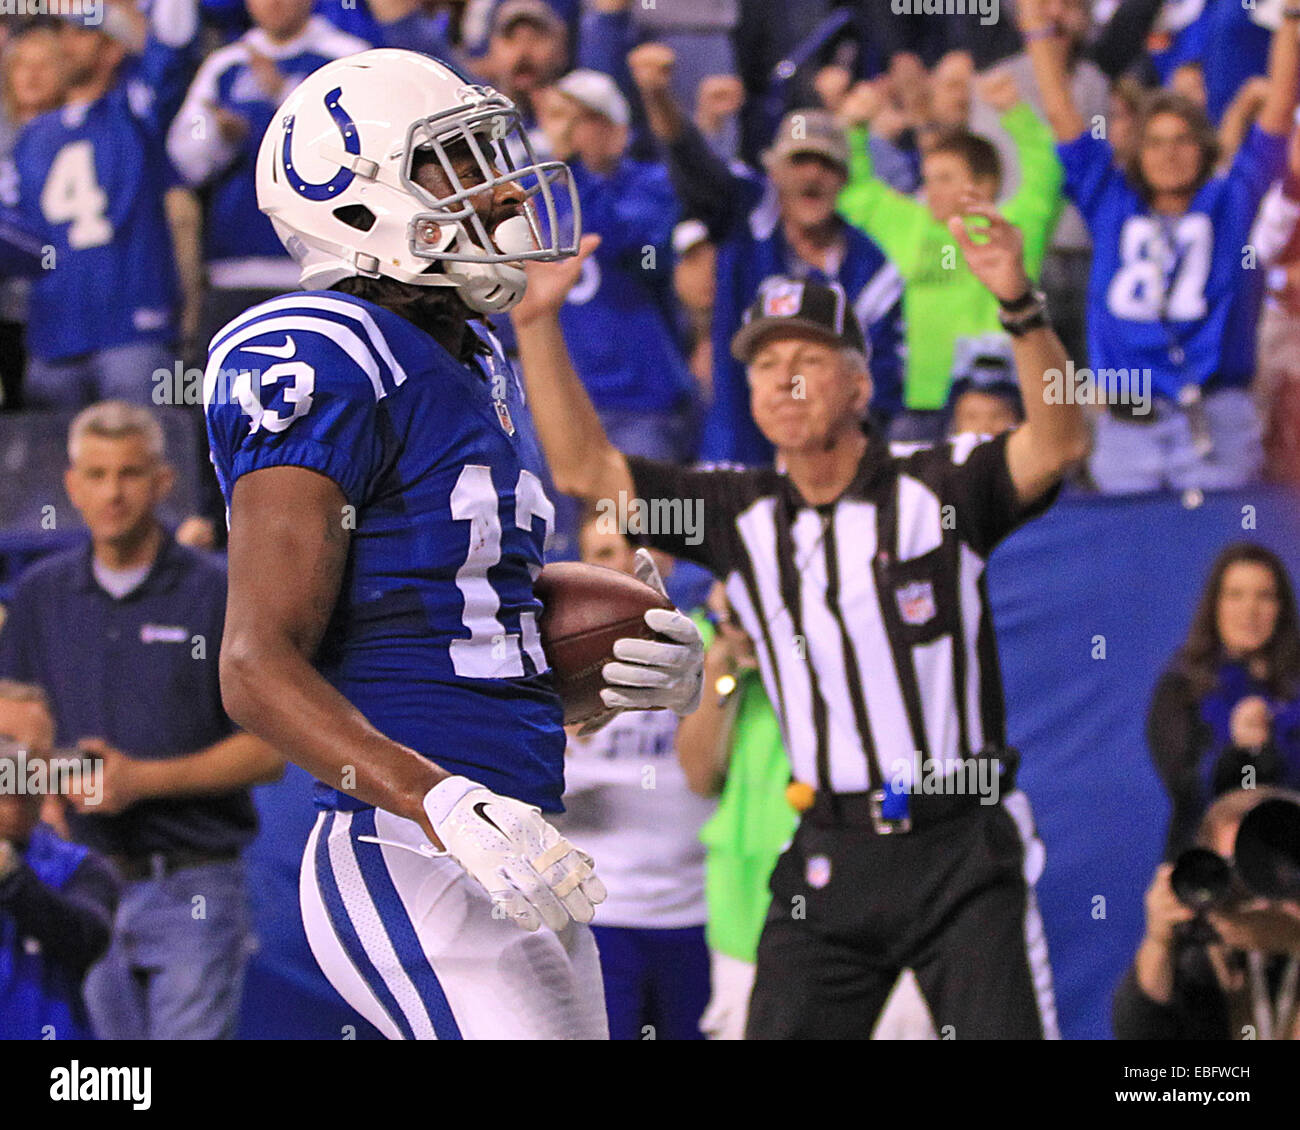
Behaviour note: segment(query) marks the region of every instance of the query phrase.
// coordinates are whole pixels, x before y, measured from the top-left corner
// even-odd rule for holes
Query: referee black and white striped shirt
[[[755,644],[765,685],[781,722],[794,777],[827,792],[854,793],[880,789],[904,761],[966,757],[1004,742],[1004,704],[984,580],[984,564],[997,542],[1052,503],[1055,489],[1028,507],[1021,505],[1006,462],[1007,434],[988,441],[968,435],[904,456],[893,456],[879,438],[871,438],[852,483],[834,503],[813,507],[804,502],[790,478],[776,470],[704,466],[689,468],[629,456],[637,496],[652,515],[656,498],[702,503],[702,538],[661,529],[644,539],[667,553],[697,562],[724,580],[730,602]]]

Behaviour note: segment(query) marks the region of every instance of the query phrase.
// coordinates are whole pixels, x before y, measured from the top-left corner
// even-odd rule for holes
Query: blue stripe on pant
[[[428,1012],[438,1039],[461,1040],[461,1033],[443,989],[422,947],[385,864],[382,849],[378,844],[358,845],[357,856],[359,866],[374,905],[398,956]],[[366,809],[355,814],[352,825],[355,836],[376,836],[375,809]]]
[[[401,967],[414,986],[439,1039],[460,1039],[460,1032],[437,977],[427,959],[392,882],[379,844],[356,845],[354,835],[375,835],[374,810],[362,810],[354,813],[346,850],[352,851],[371,905],[364,909],[380,921]],[[332,929],[358,973],[405,1039],[415,1039],[415,1031],[386,981],[365,950],[355,924],[342,898],[329,853],[329,843],[339,821],[347,817],[338,812],[329,815],[318,836],[316,855],[317,882]]]

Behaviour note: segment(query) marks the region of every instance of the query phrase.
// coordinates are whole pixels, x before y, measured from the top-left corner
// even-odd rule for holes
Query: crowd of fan
[[[254,161],[262,132],[294,83],[328,60],[373,45],[421,49],[500,89],[521,106],[539,149],[569,159],[578,179],[586,227],[604,239],[565,309],[564,328],[576,364],[617,446],[638,454],[762,463],[772,452],[750,419],[743,371],[724,346],[764,278],[779,274],[841,283],[868,336],[874,385],[872,420],[895,443],[932,442],[954,427],[1000,428],[1016,422],[1019,396],[994,302],[967,271],[946,226],[965,190],[997,202],[1024,234],[1026,257],[1076,369],[1045,393],[1096,401],[1097,443],[1084,483],[1108,492],[1217,489],[1295,475],[1300,234],[1300,138],[1291,137],[1294,76],[1269,64],[1271,34],[1249,5],[1024,0],[990,24],[973,15],[896,15],[884,4],[579,0],[343,1],[248,0],[246,4],[156,0],[144,10],[113,0],[98,21],[38,17],[2,26],[6,222],[36,238],[23,279],[17,234],[6,242],[0,357],[6,408],[74,408],[108,396],[152,404],[198,399],[162,374],[202,370],[208,338],[250,305],[296,286],[297,270],[255,204]],[[1193,184],[1160,187],[1189,161]]]

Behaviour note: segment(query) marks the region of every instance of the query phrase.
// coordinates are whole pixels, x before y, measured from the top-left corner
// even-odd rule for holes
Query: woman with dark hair
[[[1294,593],[1281,561],[1271,551],[1250,542],[1228,546],[1216,560],[1184,643],[1157,685],[1147,721],[1147,737],[1155,764],[1172,801],[1173,811],[1166,846],[1166,859],[1172,859],[1193,840],[1197,824],[1213,799],[1230,790],[1268,785],[1300,789],[1300,626]]]

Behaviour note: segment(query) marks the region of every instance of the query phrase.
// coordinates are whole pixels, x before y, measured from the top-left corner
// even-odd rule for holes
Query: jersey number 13
[[[471,636],[451,641],[450,652],[455,673],[462,678],[507,678],[525,675],[522,654],[525,650],[539,672],[548,669],[533,610],[520,612],[520,633],[508,633],[498,617],[501,601],[487,574],[499,562],[502,555],[502,531],[500,499],[492,479],[491,467],[469,463],[463,468],[450,497],[451,518],[470,522],[468,555],[456,574],[456,583],[463,597],[462,623]],[[537,476],[522,468],[515,486],[515,527],[531,536],[534,516],[544,519],[543,539],[553,523],[555,511]]]

